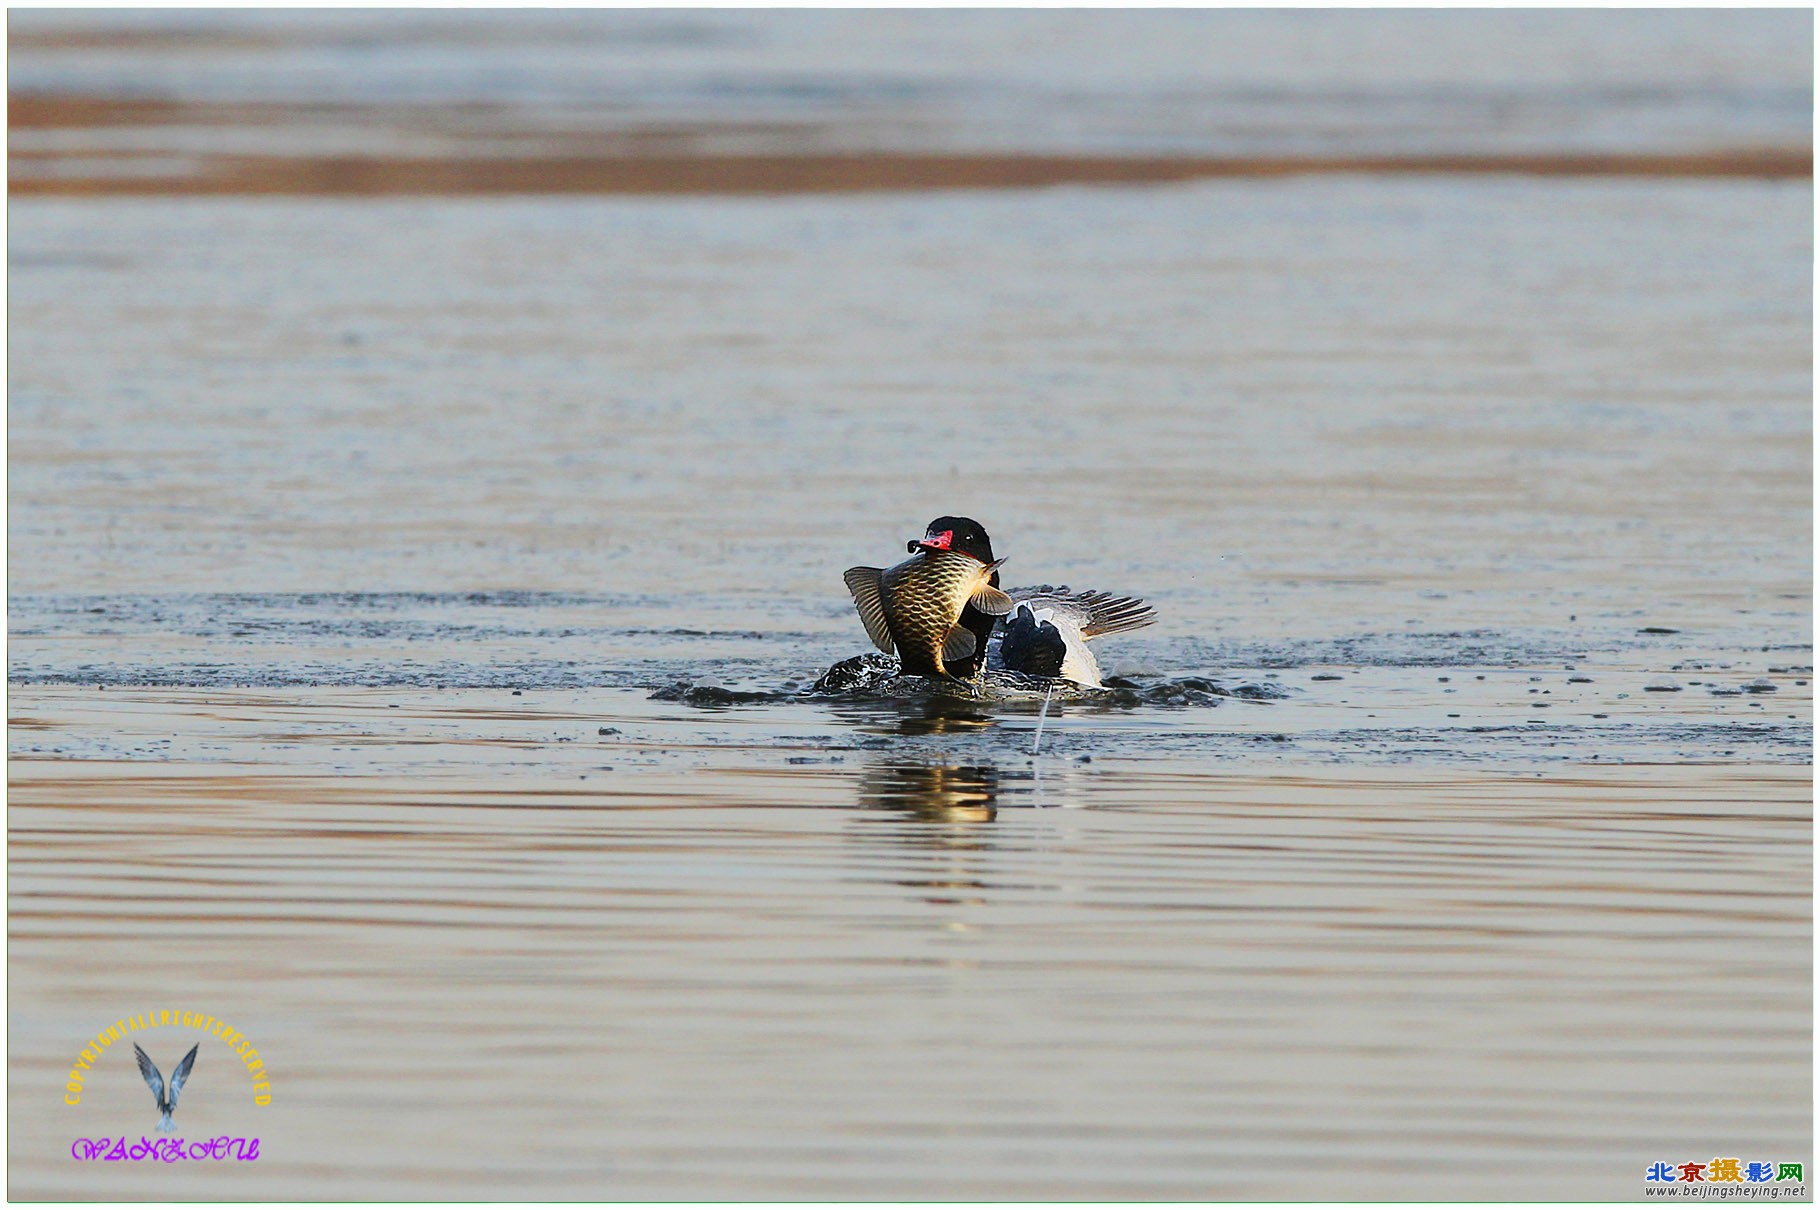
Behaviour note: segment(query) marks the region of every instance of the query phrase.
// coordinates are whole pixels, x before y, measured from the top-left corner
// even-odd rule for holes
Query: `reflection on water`
[[[857,816],[854,841],[863,851],[874,849],[882,838],[919,850],[926,854],[896,878],[897,884],[915,892],[919,903],[954,908],[984,907],[993,888],[992,837],[984,826],[998,819],[999,770],[991,765],[968,766],[883,762],[862,769],[857,786],[857,805],[863,810],[888,812],[885,818]],[[965,912],[953,913],[944,926],[957,934],[973,930]]]
[[[142,1194],[145,1173],[69,1161],[70,1138],[114,1133],[144,1117],[145,1087],[128,1062],[95,1074],[79,1108],[60,1095],[80,1035],[142,1002],[199,1007],[254,1035],[274,1075],[257,1172],[160,1170],[161,1189],[195,1197],[1342,1198],[1372,1192],[1427,1197],[1635,1197],[1648,1162],[1731,1144],[1793,1159],[1810,1144],[1810,790],[1805,770],[1636,769],[1567,777],[1213,775],[1131,760],[1072,774],[1070,811],[1024,809],[1019,767],[884,758],[869,765],[569,777],[298,777],[76,762],[18,761],[11,810],[10,1099],[13,1191],[61,1197]],[[203,1067],[183,1103],[191,1129],[238,1133],[250,1125]],[[486,1088],[485,1147],[464,1089]],[[1725,1080],[1687,1080],[1688,1048]]]
[[[994,725],[995,721],[991,703],[972,697],[943,693],[906,703],[890,713],[889,720],[876,725],[877,729],[908,736],[937,735],[962,735],[977,732]]]
[[[858,789],[858,806],[904,813],[916,819],[966,823],[987,823],[996,819],[1000,777],[998,769],[989,765],[969,766],[885,763],[872,766],[862,772]]]

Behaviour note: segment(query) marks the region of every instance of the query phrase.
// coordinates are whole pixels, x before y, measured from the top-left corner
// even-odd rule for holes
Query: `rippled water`
[[[297,151],[447,153],[454,130],[477,148],[518,128],[555,136],[605,130],[664,140],[706,130],[701,150],[910,149],[1214,154],[1656,149],[1808,144],[1811,140],[1813,16],[1800,10],[1561,11],[933,10],[879,11],[277,11],[12,11],[11,89],[197,102],[421,107],[379,127],[336,120],[328,109],[288,115],[282,128],[32,131],[14,135],[13,150]]]
[[[1632,1198],[1655,1160],[1811,1160],[1811,189],[1804,183],[1336,179],[867,198],[322,201],[14,201],[9,213],[10,1192],[22,1196]],[[1061,581],[1148,597],[1160,623],[1103,641],[1101,661],[1128,686],[1115,700],[812,693],[818,675],[867,645],[838,573],[895,556],[931,516],[957,510],[984,520],[1013,582]],[[176,1119],[189,1137],[257,1133],[257,1164],[145,1166],[69,1159],[72,1139],[151,1131],[150,1098],[121,1048],[105,1052],[77,1107],[61,1091],[86,1038],[128,1013],[163,1007],[212,1013],[246,1033],[271,1067],[272,1104],[260,1108],[219,1040],[207,1040]],[[147,1046],[165,1064],[195,1031],[166,1027]]]
[[[145,1095],[125,1071],[76,1110],[33,1111],[104,1004],[205,1002],[254,1037],[274,1067],[272,1106],[250,1112],[232,1074],[203,1065],[180,1115],[193,1137],[256,1130],[267,1149],[258,1172],[157,1172],[169,1188],[242,1195],[1045,1197],[1633,1196],[1649,1161],[1704,1153],[1804,1154],[1808,1090],[1809,804],[1807,771],[1640,769],[1523,781],[1426,772],[1383,778],[1315,771],[1217,774],[1165,762],[1026,770],[928,762],[887,749],[851,754],[846,767],[797,769],[745,750],[684,778],[632,771],[616,746],[614,774],[540,777],[471,738],[461,773],[383,780],[293,776],[273,767],[29,766],[13,806],[14,1190],[133,1193],[149,1174],[62,1160],[71,1137],[150,1125]],[[309,720],[336,718],[350,747],[370,723],[342,702],[212,696],[189,707],[211,720],[260,719],[268,744],[308,741]],[[423,734],[485,728],[427,712],[387,717]],[[1688,1083],[1688,1054],[1727,1078]]]

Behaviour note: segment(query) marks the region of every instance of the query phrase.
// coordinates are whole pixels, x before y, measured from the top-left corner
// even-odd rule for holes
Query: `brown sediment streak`
[[[17,195],[255,195],[344,196],[500,194],[770,194],[1018,188],[1087,184],[1158,184],[1210,178],[1266,178],[1321,174],[1707,178],[1812,178],[1811,147],[1740,147],[1676,152],[1413,154],[1342,156],[1162,156],[940,153],[907,151],[723,153],[727,143],[761,138],[808,144],[835,132],[806,127],[705,124],[603,131],[565,129],[561,116],[522,113],[500,105],[410,106],[199,102],[22,93],[9,95],[9,131],[168,127],[225,127],[436,135],[458,147],[443,155],[281,154],[192,154],[174,150],[39,150],[28,145],[10,150],[10,190]],[[462,140],[485,139],[487,155],[463,151]]]
[[[8,125],[11,130],[79,129],[158,126],[234,126],[305,125],[374,128],[410,127],[455,130],[476,119],[493,120],[516,111],[503,103],[478,101],[442,105],[388,104],[382,105],[338,102],[210,101],[184,101],[165,98],[126,98],[84,94],[19,92],[8,95]],[[539,133],[534,125],[517,130],[520,134]]]
[[[110,175],[99,164],[93,175],[14,176],[9,183],[14,195],[253,195],[350,196],[495,194],[769,194],[1023,188],[1076,184],[1155,184],[1218,178],[1275,178],[1317,174],[1799,179],[1812,177],[1812,152],[1774,149],[1666,154],[1517,154],[1327,157],[1173,158],[865,153],[846,155],[669,156],[585,158],[404,158],[246,156],[183,157],[195,171],[170,175]],[[84,156],[13,154],[14,165],[61,161],[76,169]]]
[[[131,29],[104,28],[90,30],[78,29],[8,30],[8,49],[83,50],[152,50],[263,49],[304,41],[294,33],[283,39],[250,33],[184,28],[135,30]]]

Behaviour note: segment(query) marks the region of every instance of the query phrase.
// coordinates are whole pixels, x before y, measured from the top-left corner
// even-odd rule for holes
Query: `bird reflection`
[[[1000,778],[998,769],[983,765],[960,766],[934,763],[879,763],[862,771],[858,788],[859,806],[877,812],[874,821],[897,821],[884,827],[863,829],[872,844],[880,840],[913,846],[921,855],[902,859],[893,881],[918,891],[927,903],[946,906],[983,904],[988,884],[989,854],[993,847],[986,826],[996,820]],[[949,921],[945,928],[968,932],[971,926],[963,919]]]
[[[936,695],[920,701],[917,711],[898,716],[895,730],[904,735],[934,735],[961,734],[978,731],[993,725],[994,720],[982,701],[951,695]]]
[[[860,774],[859,805],[864,808],[888,810],[914,819],[961,823],[984,823],[996,820],[1000,778],[999,770],[988,765],[966,766],[903,763],[874,765]]]

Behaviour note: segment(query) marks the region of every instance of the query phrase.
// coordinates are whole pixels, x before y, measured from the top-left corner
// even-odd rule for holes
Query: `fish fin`
[[[972,631],[963,626],[957,624],[948,633],[942,647],[942,659],[944,664],[963,661],[972,656],[977,649],[977,640]]]
[[[895,654],[894,642],[887,622],[881,569],[861,566],[848,569],[843,577],[870,639],[884,654]]]
[[[1011,597],[999,589],[988,584],[983,584],[973,593],[969,603],[980,612],[992,616],[1002,616],[1011,612],[1014,603]]]

